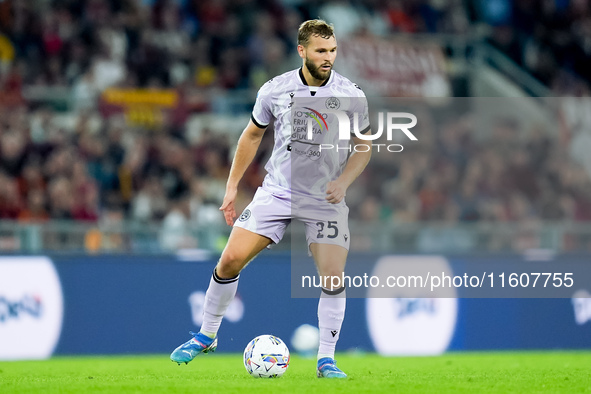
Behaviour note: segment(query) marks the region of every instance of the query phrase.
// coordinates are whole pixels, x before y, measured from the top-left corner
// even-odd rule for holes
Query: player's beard
[[[312,77],[316,79],[317,80],[323,81],[327,79],[330,75],[330,73],[332,69],[332,64],[330,69],[326,71],[321,71],[320,68],[321,67],[325,64],[330,64],[328,63],[324,63],[317,67],[314,65],[313,61],[306,57],[306,59],[305,64]]]

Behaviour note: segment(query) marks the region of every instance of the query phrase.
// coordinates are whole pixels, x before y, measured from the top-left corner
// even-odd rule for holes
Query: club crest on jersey
[[[327,99],[325,104],[327,109],[335,110],[339,108],[340,108],[340,102],[338,98],[334,97],[331,97]]]
[[[246,209],[241,215],[239,218],[239,221],[243,222],[249,219],[251,215],[251,211],[248,209]]]

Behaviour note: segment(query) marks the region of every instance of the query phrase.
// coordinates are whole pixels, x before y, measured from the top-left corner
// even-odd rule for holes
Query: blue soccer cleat
[[[184,362],[186,364],[194,359],[199,353],[205,353],[214,352],[217,347],[217,336],[212,339],[201,333],[189,332],[194,337],[178,347],[171,353],[170,358],[173,362],[177,362],[179,365]]]
[[[336,366],[336,362],[333,358],[326,357],[319,360],[317,366],[317,377],[322,378],[345,378],[348,376]]]

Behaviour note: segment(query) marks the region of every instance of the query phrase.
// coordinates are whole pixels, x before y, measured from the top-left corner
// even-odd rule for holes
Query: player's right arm
[[[237,195],[238,185],[246,170],[253,160],[260,145],[266,127],[262,128],[258,127],[251,119],[239,138],[237,148],[232,163],[228,180],[226,186],[226,190],[222,205],[219,209],[223,212],[227,224],[232,226],[236,217],[236,213],[234,204]]]

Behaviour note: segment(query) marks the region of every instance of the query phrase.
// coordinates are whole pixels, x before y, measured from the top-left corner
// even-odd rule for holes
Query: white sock
[[[345,287],[333,291],[327,290],[323,288],[318,305],[318,313],[320,337],[318,353],[318,359],[329,357],[334,359],[334,355],[337,342],[339,338],[346,307],[346,300]]]
[[[218,331],[225,313],[228,307],[234,298],[237,290],[239,275],[233,278],[225,279],[218,277],[215,268],[208,288],[206,292],[204,306],[203,323],[201,327],[200,332],[209,337],[214,338]]]

